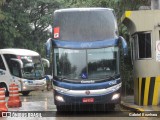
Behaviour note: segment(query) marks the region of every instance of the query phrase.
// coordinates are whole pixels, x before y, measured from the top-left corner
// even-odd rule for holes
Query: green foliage
[[[5,16],[4,15],[2,11],[1,10],[1,6],[4,4],[5,0],[0,0],[0,20],[3,20]]]
[[[2,11],[3,11],[5,15],[5,19],[1,21],[0,22],[0,42],[1,40],[0,48],[13,47],[20,48],[24,48],[31,49],[37,51],[42,54],[43,52],[44,54],[44,46],[43,48],[44,43],[49,36],[50,38],[50,34],[47,30],[48,26],[53,22],[52,18],[52,14],[55,9],[59,8],[60,3],[55,0],[12,0],[8,2],[7,2],[3,5],[2,6]]]

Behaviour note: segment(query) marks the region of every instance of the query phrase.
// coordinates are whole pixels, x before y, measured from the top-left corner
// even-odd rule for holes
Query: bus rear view
[[[125,52],[127,46],[125,40],[121,37],[118,36],[118,31],[116,19],[114,15],[114,10],[107,8],[72,8],[70,9],[62,9],[54,11],[54,23],[53,27],[54,35],[52,40],[46,42],[46,46],[49,46],[49,44],[52,44],[53,56],[53,71],[54,79],[53,77],[54,93],[54,101],[58,111],[72,110],[73,106],[79,106],[75,108],[80,108],[80,106],[86,106],[90,105],[97,106],[102,106],[106,111],[108,108],[113,109],[116,104],[120,103],[121,89],[122,83],[120,78],[119,63],[119,59],[120,57],[118,44],[120,39],[121,40]]]

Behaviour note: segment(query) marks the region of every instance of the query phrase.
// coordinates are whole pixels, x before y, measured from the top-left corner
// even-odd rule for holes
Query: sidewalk
[[[139,106],[135,104],[134,103],[134,96],[125,96],[127,97],[122,97],[121,100],[121,105],[122,107],[127,109],[131,111],[138,112],[155,111],[156,111],[160,112],[160,105],[158,106]]]

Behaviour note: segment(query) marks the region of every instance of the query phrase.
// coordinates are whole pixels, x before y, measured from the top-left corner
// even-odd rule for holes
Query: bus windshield
[[[74,80],[90,79],[95,80],[106,79],[108,75],[109,76],[114,76],[115,74],[119,74],[119,70],[118,65],[119,67],[118,58],[119,54],[118,53],[118,47],[106,47],[108,48],[92,49],[79,49],[81,50],[73,49],[55,48],[54,51],[54,75],[60,78],[71,80],[76,79]]]
[[[38,79],[43,77],[43,67],[41,61],[40,56],[20,56],[23,63],[22,77],[24,78],[31,79]]]

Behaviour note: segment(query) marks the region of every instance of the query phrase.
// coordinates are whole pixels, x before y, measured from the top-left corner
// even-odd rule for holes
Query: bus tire
[[[30,92],[31,91],[24,91],[22,92],[23,96],[28,96]]]
[[[8,97],[9,96],[9,92],[6,84],[4,83],[0,83],[0,88],[5,88],[5,96]]]

